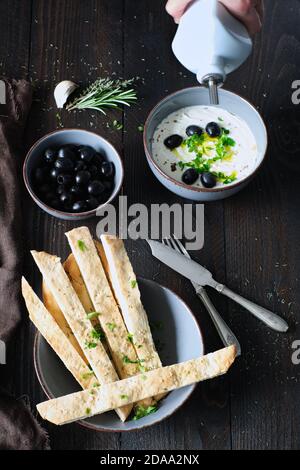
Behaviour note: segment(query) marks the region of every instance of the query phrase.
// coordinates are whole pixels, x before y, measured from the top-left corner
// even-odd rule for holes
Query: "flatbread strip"
[[[119,305],[127,328],[130,333],[139,360],[146,364],[147,370],[155,369],[163,366],[154,343],[148,319],[146,312],[141,301],[141,296],[135,274],[124,245],[123,241],[114,236],[102,234],[101,238],[103,249],[98,251],[100,255],[103,266],[107,268],[107,274],[117,301]],[[162,399],[165,395],[163,394],[138,404],[146,407]]]
[[[54,297],[44,281],[42,282],[42,290],[43,302],[47,309],[51,314],[61,329],[86,363],[88,362],[73,333],[62,312],[57,304]],[[88,313],[92,312],[94,309],[83,280],[79,269],[73,254],[71,253],[65,261],[64,260],[63,266],[77,295],[87,314]],[[96,317],[91,319],[93,326],[99,325],[99,321]],[[107,352],[109,349],[104,338],[102,342]]]
[[[91,322],[87,317],[85,310],[80,301],[58,257],[44,252],[31,251],[33,257],[46,283],[54,296],[59,307],[62,311],[72,330],[80,346],[84,352],[96,376],[101,384],[113,382],[118,380],[118,376],[100,340],[94,338],[95,331]],[[122,422],[127,418],[131,411],[132,407],[128,407],[116,410]]]
[[[69,341],[46,308],[35,293],[24,277],[22,279],[22,292],[29,314],[30,319],[62,361],[80,385],[85,389],[93,386],[93,384],[98,383],[95,376]]]
[[[129,404],[160,393],[167,392],[198,382],[213,378],[226,373],[234,361],[236,353],[235,347],[231,346],[218,351],[196,359],[150,371],[130,378],[102,386],[98,389],[93,389],[75,393],[38,404],[37,408],[42,418],[47,420],[55,424],[61,425],[109,411],[119,406],[123,403]]]
[[[124,245],[122,240],[110,235],[101,235],[101,239],[108,263],[110,280],[118,303],[119,303],[124,320],[128,330],[132,335],[132,339],[139,359],[145,362],[147,369],[155,369],[161,367],[162,363],[156,350],[146,313],[141,301],[141,296],[135,275]]]
[[[80,227],[66,233],[70,246],[80,270],[95,310],[100,313],[98,318],[107,340],[115,366],[121,378],[125,378],[139,373],[138,362],[138,358],[129,336],[121,314],[112,292],[103,267],[88,227]]]

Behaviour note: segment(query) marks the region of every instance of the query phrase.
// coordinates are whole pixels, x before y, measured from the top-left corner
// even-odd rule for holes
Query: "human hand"
[[[264,9],[263,4],[263,0],[219,0],[236,18],[243,22],[251,35],[259,32],[262,26],[263,13]],[[181,17],[185,11],[187,7],[191,4],[193,0],[168,0],[166,7],[167,12],[173,17],[176,23],[179,23]]]

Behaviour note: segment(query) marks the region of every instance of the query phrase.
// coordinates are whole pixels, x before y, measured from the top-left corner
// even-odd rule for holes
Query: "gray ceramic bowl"
[[[115,166],[115,172],[114,189],[109,199],[104,204],[98,207],[103,207],[114,199],[119,192],[123,183],[124,171],[122,161],[116,149],[106,140],[102,137],[92,132],[79,129],[62,129],[48,134],[37,141],[28,152],[23,165],[23,175],[26,188],[37,205],[49,214],[60,219],[69,220],[83,220],[94,216],[99,208],[79,213],[64,212],[53,208],[49,206],[39,199],[33,190],[32,177],[32,171],[37,165],[44,151],[49,147],[58,147],[68,144],[87,145],[104,154],[107,160],[113,162]]]
[[[245,187],[256,173],[263,162],[266,153],[267,145],[267,133],[265,125],[261,117],[254,107],[247,101],[238,95],[220,88],[219,90],[220,107],[241,117],[248,125],[252,131],[256,139],[258,148],[258,154],[257,165],[251,174],[247,177],[239,181],[220,187],[209,189],[189,186],[172,178],[164,173],[154,160],[152,156],[152,142],[155,129],[162,120],[171,113],[181,108],[196,105],[210,105],[208,89],[201,87],[191,87],[179,91],[168,96],[158,103],[150,113],[145,124],[144,131],[144,147],[148,163],[156,178],[167,188],[174,193],[185,198],[200,202],[205,202],[223,199],[228,197],[236,193]]]
[[[156,325],[161,323],[161,327],[153,328],[153,334],[163,365],[169,365],[202,356],[204,352],[202,335],[196,320],[189,308],[177,295],[168,289],[152,281],[139,278],[138,280],[143,302],[151,324]],[[36,372],[40,383],[44,391],[49,398],[57,397],[80,390],[80,387],[48,344],[37,332],[34,347],[34,360]],[[83,421],[78,422],[92,430],[117,432],[138,430],[157,423],[173,414],[190,396],[196,386],[192,385],[173,391],[161,401],[157,412],[136,421],[132,420],[122,423],[114,412],[105,413]]]

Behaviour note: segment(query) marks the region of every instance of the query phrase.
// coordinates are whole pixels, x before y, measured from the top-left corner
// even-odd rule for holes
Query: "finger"
[[[248,14],[240,18],[244,23],[250,35],[253,35],[257,33],[261,30],[262,26],[262,20],[256,8],[253,8]]]
[[[178,23],[181,17],[190,3],[194,0],[168,0],[167,4],[166,5],[166,11],[174,18],[175,22],[177,22]]]

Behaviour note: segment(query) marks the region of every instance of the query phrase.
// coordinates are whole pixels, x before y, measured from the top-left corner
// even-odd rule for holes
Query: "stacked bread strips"
[[[113,295],[100,259],[93,240],[87,227],[81,227],[66,233],[71,249],[79,268],[94,307],[95,311],[99,312],[99,321],[108,343],[113,360],[120,377],[125,378],[139,373],[138,364],[138,359],[132,344],[129,340],[127,330],[117,304]]]
[[[58,257],[42,252],[32,251],[33,257],[42,274],[44,280],[54,297],[59,307],[63,313],[78,342],[95,374],[101,384],[110,383],[119,379],[118,375],[102,343],[99,333],[94,328],[69,279]],[[131,411],[132,406],[128,406],[121,409],[116,410],[121,420],[125,421]]]
[[[66,233],[71,249],[81,273],[95,310],[101,312],[98,318],[104,332],[114,364],[120,377],[124,379],[145,371],[148,365],[144,358],[140,360],[133,345],[132,337],[127,329],[117,303],[118,296],[114,297],[107,274],[108,265],[102,262],[99,256],[100,247],[95,244],[87,227],[80,227]],[[149,399],[136,404],[138,406],[142,406],[146,408],[153,404],[153,400]]]
[[[76,293],[86,312],[90,317],[91,322],[96,330],[99,324],[97,315],[93,313],[94,309],[77,264],[72,252],[64,262],[63,266]],[[56,302],[54,297],[43,280],[42,291],[43,302],[47,309],[52,315],[57,323],[86,362],[88,362],[74,335],[63,314]],[[108,353],[108,347],[105,338],[101,341]]]
[[[149,397],[166,392],[198,382],[213,378],[226,373],[234,361],[236,356],[235,346],[230,346],[202,357],[185,362],[153,370],[133,377],[109,384],[103,386],[98,389],[89,390],[75,393],[62,397],[44,402],[36,405],[41,417],[55,424],[60,425],[65,424],[114,409],[124,403],[130,404]]]
[[[43,296],[45,305],[41,302],[23,277],[22,282],[22,292],[32,321],[84,390],[40,404],[38,409],[42,417],[56,424],[63,424],[106,412],[114,409],[123,422],[128,417],[134,404],[143,406],[143,411],[153,404],[153,396],[157,400],[172,390],[225,373],[234,360],[235,352],[234,347],[226,348],[210,355],[163,368],[154,344],[147,316],[143,306],[136,278],[122,241],[110,236],[102,236],[103,245],[93,240],[87,227],[81,227],[66,233],[72,252],[62,266],[59,258],[44,252],[32,251],[32,255],[43,276]]]
[[[80,385],[85,389],[91,387],[98,382],[94,374],[89,368],[87,364],[69,340],[47,309],[34,292],[24,277],[22,279],[22,292],[29,314],[30,319],[62,361],[66,367],[71,373]]]

